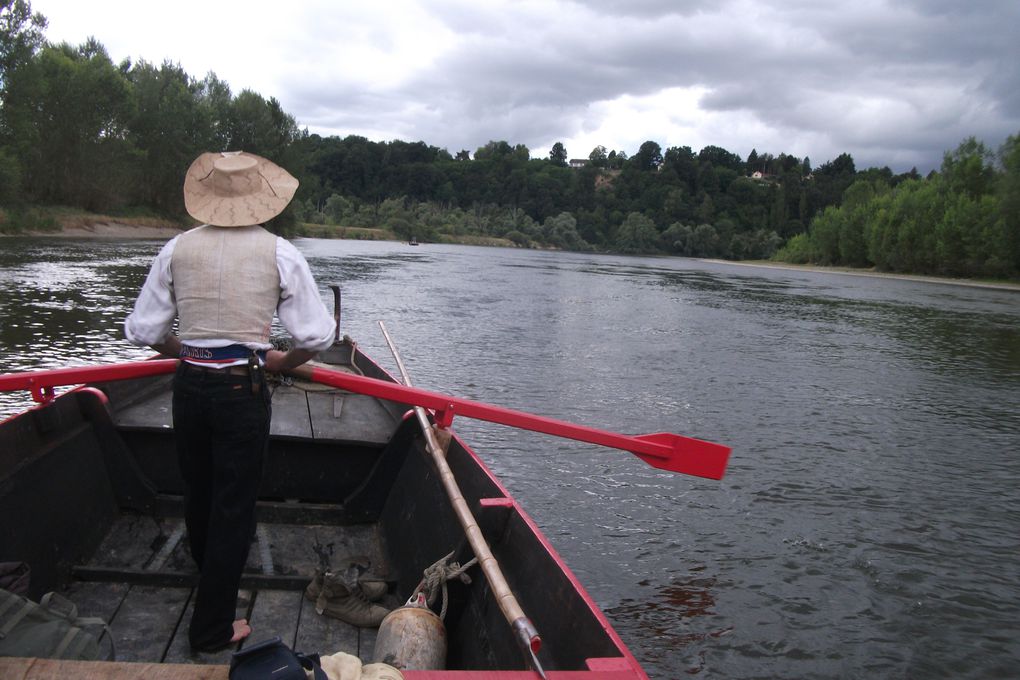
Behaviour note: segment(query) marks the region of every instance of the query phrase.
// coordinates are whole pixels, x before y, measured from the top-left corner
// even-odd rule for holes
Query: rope
[[[442,597],[442,605],[440,615],[440,620],[445,620],[448,603],[448,593],[447,582],[458,578],[463,584],[471,584],[471,579],[465,572],[479,561],[476,556],[463,566],[456,562],[451,561],[456,551],[452,552],[424,570],[423,579],[415,589],[414,594],[423,593],[426,597],[426,602],[431,609],[441,589]]]

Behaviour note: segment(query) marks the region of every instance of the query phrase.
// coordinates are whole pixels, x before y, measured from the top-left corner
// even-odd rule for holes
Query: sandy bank
[[[162,226],[140,225],[118,222],[98,222],[89,224],[67,225],[56,231],[36,232],[26,232],[21,235],[32,236],[41,236],[61,238],[104,238],[127,239],[133,238],[146,239],[169,239],[181,233],[181,229],[170,226]]]
[[[882,272],[870,269],[858,269],[842,267],[830,267],[756,261],[747,261],[743,262],[711,259],[702,259],[702,261],[735,266],[764,268],[795,271],[807,271],[823,273],[832,273],[844,275],[881,278],[893,278],[903,280],[993,289],[1020,291],[1020,283],[983,281],[977,280],[919,275]]]

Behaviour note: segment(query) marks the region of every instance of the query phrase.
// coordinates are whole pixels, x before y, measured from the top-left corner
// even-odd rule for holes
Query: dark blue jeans
[[[181,362],[174,380],[173,417],[179,464],[185,484],[185,519],[191,552],[201,574],[194,602],[189,638],[192,648],[207,650],[220,648],[228,644],[232,636],[239,585],[255,526],[255,507],[267,449],[271,415],[270,396],[264,385],[259,395],[253,394],[248,376],[205,370]]]

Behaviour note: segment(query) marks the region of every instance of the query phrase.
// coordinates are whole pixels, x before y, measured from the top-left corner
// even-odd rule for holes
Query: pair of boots
[[[314,602],[317,613],[341,620],[359,627],[378,627],[390,610],[376,603],[389,591],[385,580],[361,573],[356,564],[352,564],[344,573],[316,569],[313,579],[306,588],[304,597]]]

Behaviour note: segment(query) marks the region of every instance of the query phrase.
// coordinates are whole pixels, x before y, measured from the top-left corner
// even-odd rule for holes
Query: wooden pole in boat
[[[446,458],[446,448],[439,443],[424,407],[415,406],[414,410],[425,437],[428,451],[439,471],[440,478],[462,527],[496,598],[499,607],[512,628],[520,645],[529,657],[537,673],[545,680],[546,676],[536,656],[541,644],[541,639],[536,629],[521,608],[462,494]],[[380,328],[396,362],[405,386],[412,387],[411,380],[396,348],[383,322],[378,321]]]

